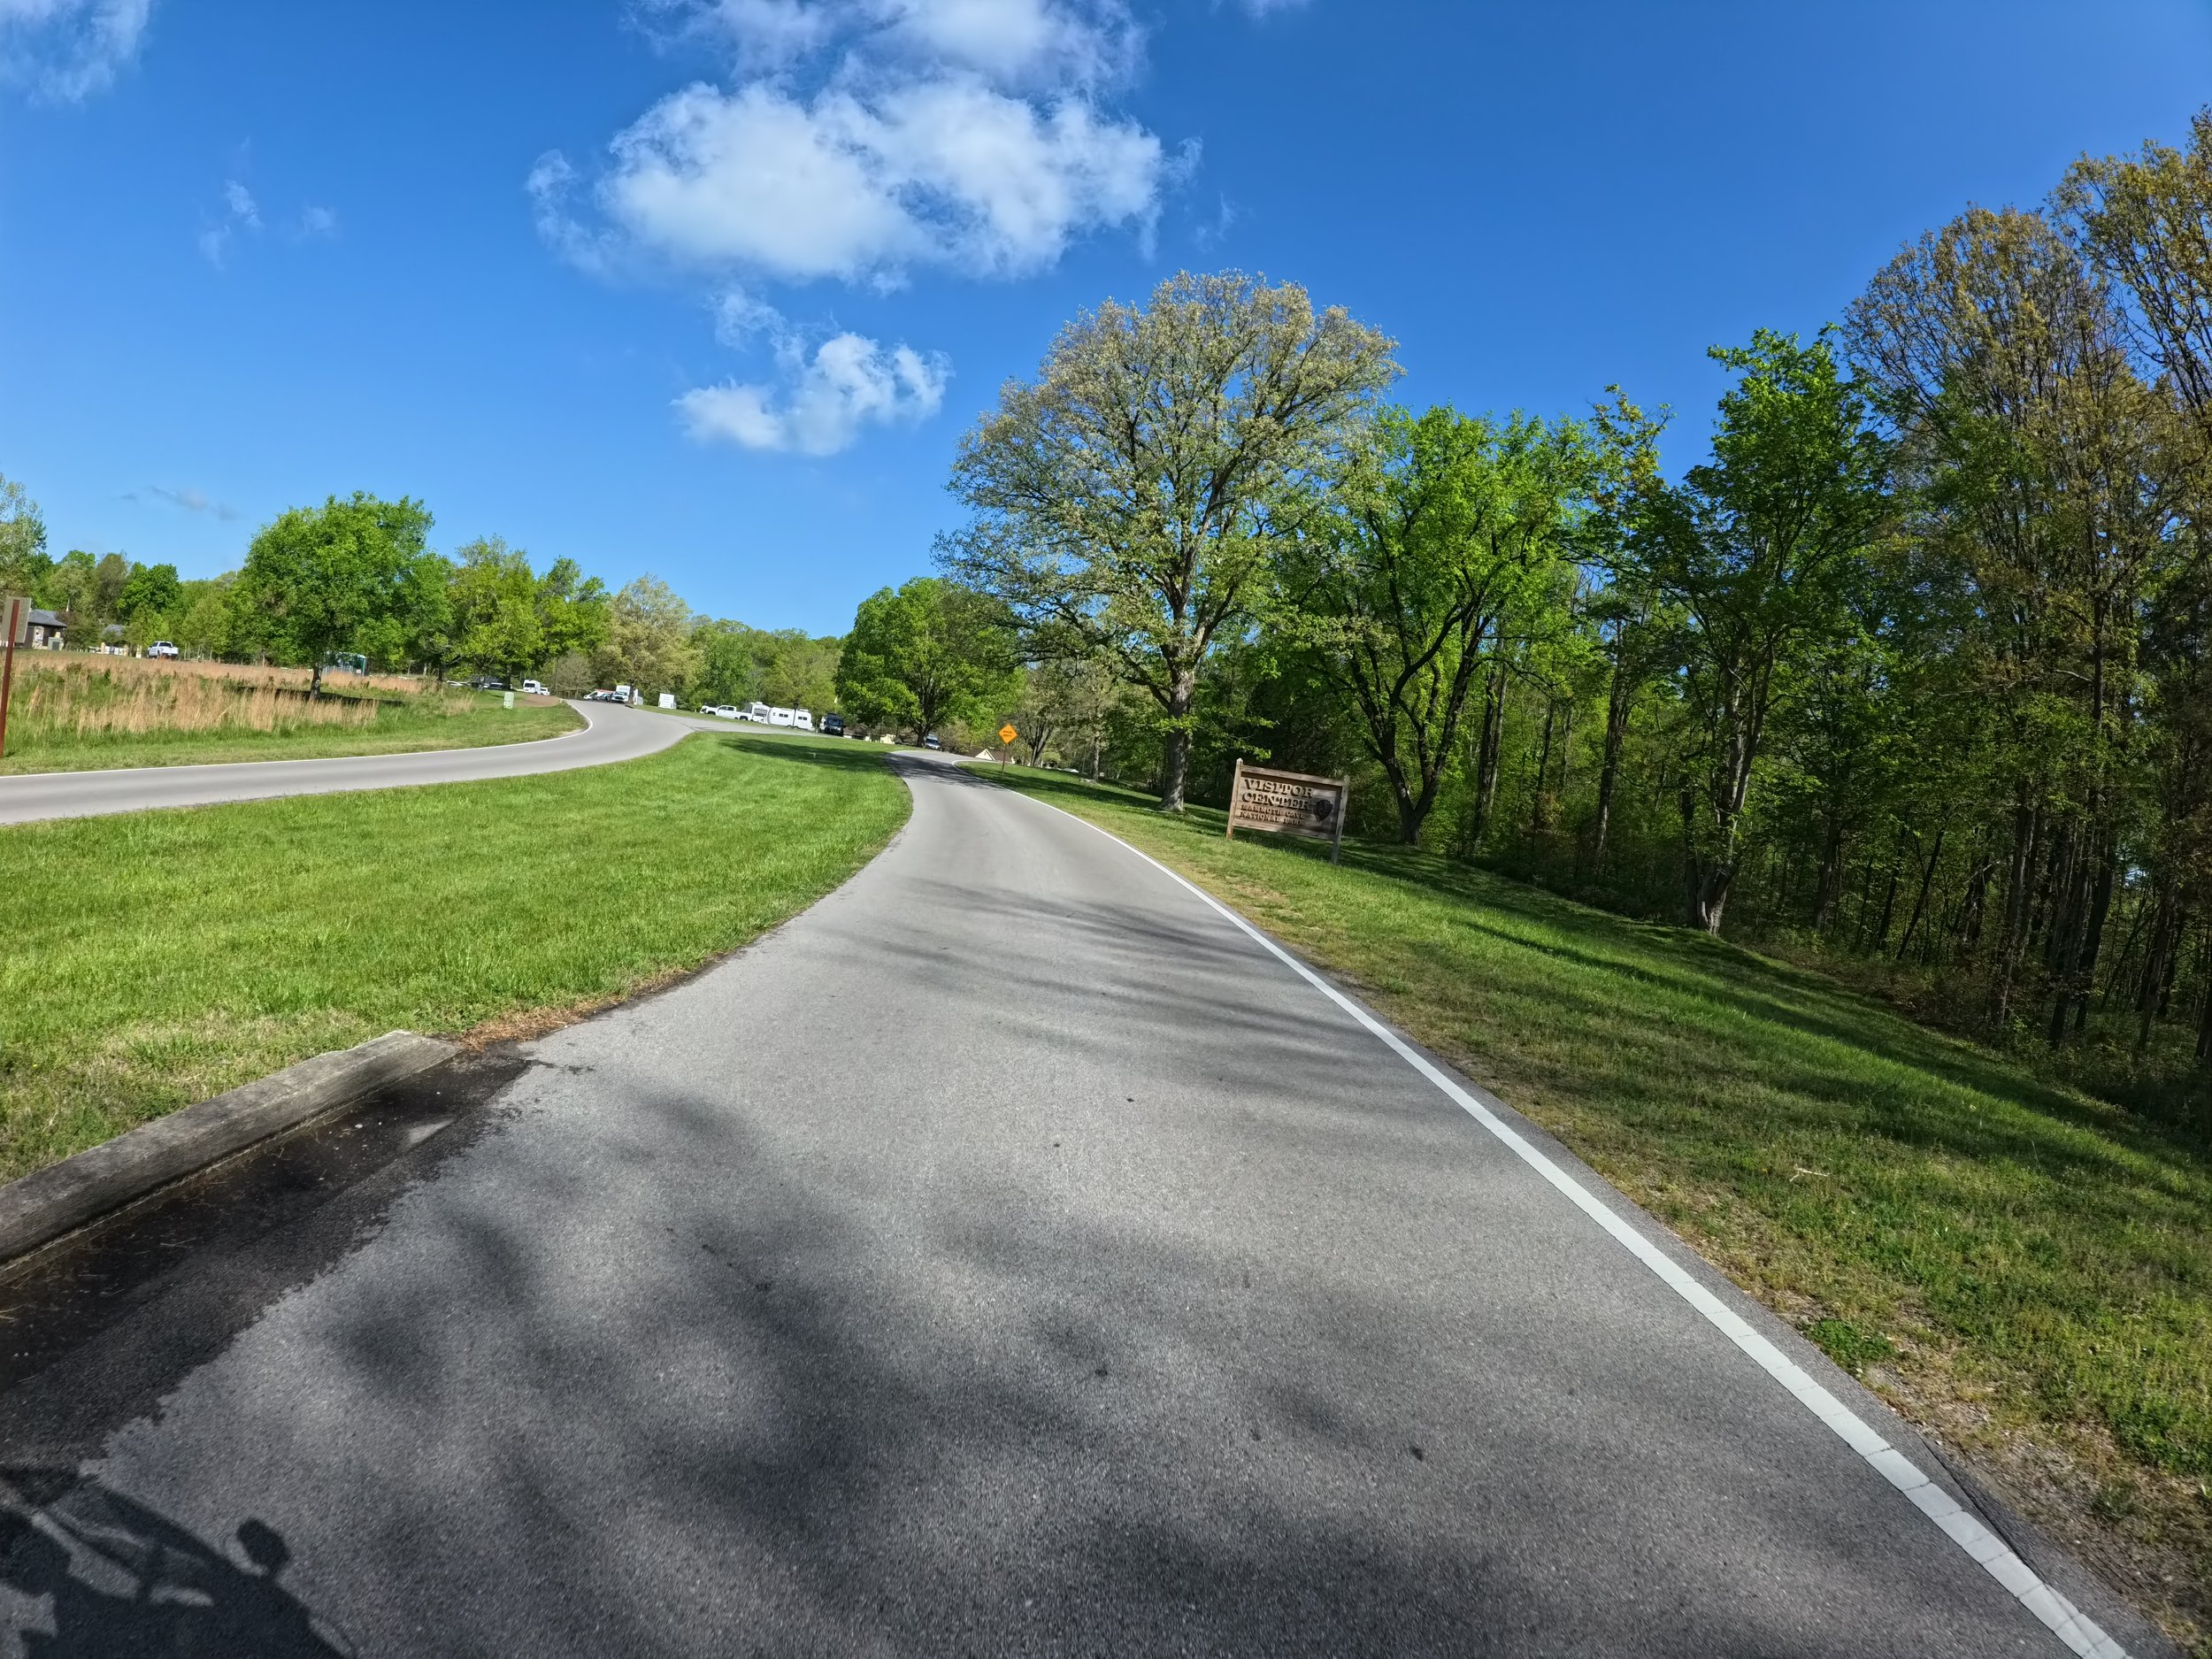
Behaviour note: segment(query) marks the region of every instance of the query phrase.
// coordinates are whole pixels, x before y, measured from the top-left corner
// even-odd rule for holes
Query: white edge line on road
[[[2015,1552],[1813,1377],[1485,1104],[1356,1002],[1217,899],[1100,826],[1019,791],[1009,791],[1093,830],[1164,874],[1233,924],[1348,1014],[1462,1109],[1609,1234],[1793,1395],[1958,1545],[2072,1652],[2087,1659],[2130,1659],[2126,1649],[2031,1569]]]

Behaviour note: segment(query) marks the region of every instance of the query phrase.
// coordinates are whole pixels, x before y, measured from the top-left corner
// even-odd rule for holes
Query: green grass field
[[[2019,1500],[2189,1640],[2212,1633],[2212,1151],[2200,1136],[2147,1125],[1988,1051],[1938,1035],[1829,980],[1683,929],[1637,924],[1426,855],[1348,842],[1339,869],[1313,847],[1256,835],[1225,841],[1219,812],[1164,818],[1146,797],[1012,767],[1003,780],[1102,825],[1233,904],[1546,1127],[1905,1411],[1989,1467]]]
[[[12,910],[0,959],[0,1179],[14,1176],[307,1056],[399,1028],[450,1033],[601,1004],[744,943],[839,885],[886,843],[907,816],[909,794],[874,751],[830,740],[695,737],[640,762],[521,779],[164,811],[0,828],[0,860]]]
[[[373,726],[363,729],[340,726],[261,733],[232,730],[87,735],[12,725],[0,775],[361,756],[480,747],[545,739],[582,727],[583,718],[565,704],[525,704],[506,710],[497,694],[479,693],[465,713],[446,714],[428,700],[382,708]]]

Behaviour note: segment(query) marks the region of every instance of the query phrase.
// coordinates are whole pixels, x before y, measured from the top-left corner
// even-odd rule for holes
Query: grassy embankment
[[[307,697],[308,670],[18,652],[7,748],[0,774],[367,755],[484,746],[554,737],[582,724],[572,709],[553,702],[521,703],[510,711],[497,695],[422,687],[419,681],[395,677],[339,678],[322,698]]]
[[[0,1179],[12,1177],[298,1059],[401,1027],[437,1033],[544,1029],[741,945],[840,884],[884,845],[907,816],[909,794],[873,749],[828,741],[696,737],[638,762],[530,778],[249,803],[0,828],[0,865],[14,901],[0,958]]]
[[[1340,869],[1319,849],[1268,837],[1225,841],[1217,811],[1165,819],[1146,797],[1012,767],[1004,781],[1096,821],[1233,905],[1545,1126],[1916,1421],[1974,1457],[2010,1494],[2185,1640],[2212,1644],[2212,1147],[2190,1133],[2145,1123],[1992,1052],[1937,1034],[1828,979],[1681,929],[1634,923],[1424,854],[1348,842]]]

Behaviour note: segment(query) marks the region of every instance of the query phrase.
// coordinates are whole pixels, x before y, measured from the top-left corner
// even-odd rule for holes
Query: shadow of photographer
[[[248,1518],[234,1532],[239,1560],[135,1501],[60,1471],[9,1470],[0,1496],[0,1630],[13,1630],[27,1659],[89,1659],[138,1655],[234,1656],[241,1659],[349,1659],[357,1650],[343,1635],[278,1582],[291,1554],[281,1536],[260,1520]]]

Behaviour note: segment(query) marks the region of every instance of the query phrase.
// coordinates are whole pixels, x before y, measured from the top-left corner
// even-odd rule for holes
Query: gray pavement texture
[[[580,731],[532,742],[468,749],[364,757],[19,775],[0,779],[0,825],[241,801],[506,778],[587,767],[642,757],[677,742],[688,730],[707,725],[615,704],[573,703],[588,724]]]
[[[12,1528],[0,1548],[1,1652],[452,1655],[2056,1655],[2057,1641],[1854,1453],[1647,1270],[1348,1016],[1166,876],[1088,827],[950,768],[902,760],[916,811],[899,840],[847,887],[760,943],[687,983],[532,1044],[495,1081],[478,1126],[341,1221],[327,1259],[270,1272],[286,1289],[211,1336],[95,1446],[42,1432],[147,1352],[167,1299],[216,1309],[208,1282],[150,1295],[0,1397]]]

